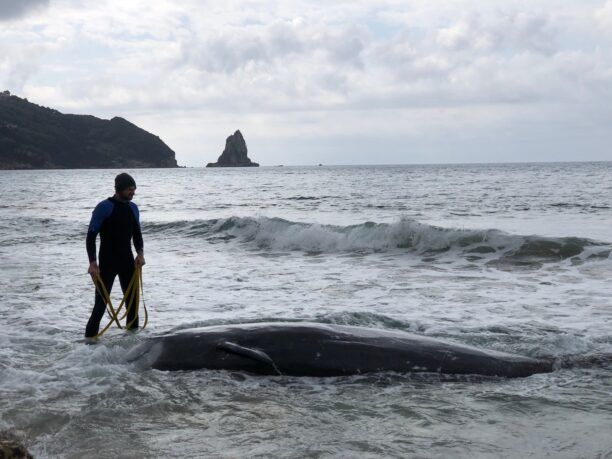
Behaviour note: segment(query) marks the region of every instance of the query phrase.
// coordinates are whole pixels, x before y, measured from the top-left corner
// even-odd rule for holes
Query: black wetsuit
[[[101,244],[100,242],[99,261],[100,275],[109,293],[111,292],[115,277],[118,275],[124,293],[133,275],[135,267],[134,257],[131,248],[132,239],[137,252],[143,249],[143,242],[137,206],[131,202],[124,202],[111,197],[97,204],[93,212],[87,236],[86,245],[90,262],[96,260],[96,236],[100,233]],[[96,291],[94,307],[86,328],[85,337],[92,337],[98,334],[100,322],[107,308],[101,295]],[[138,320],[135,307],[131,307],[125,324],[133,323],[130,328],[138,328]]]

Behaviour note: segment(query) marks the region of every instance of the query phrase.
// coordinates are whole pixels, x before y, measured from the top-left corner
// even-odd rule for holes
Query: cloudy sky
[[[328,1],[290,0],[254,1],[158,0],[0,0],[0,88],[63,112],[89,114],[105,118],[121,116],[160,136],[176,153],[180,165],[199,166],[218,158],[227,135],[240,128],[247,141],[250,157],[263,165],[290,164],[360,164],[612,160],[612,0],[443,0],[346,0]]]

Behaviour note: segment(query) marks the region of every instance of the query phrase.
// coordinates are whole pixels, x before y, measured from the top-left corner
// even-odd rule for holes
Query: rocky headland
[[[119,117],[106,120],[88,115],[63,114],[56,110],[35,104],[4,91],[0,93],[0,169],[55,169],[78,168],[177,168],[175,153],[158,137]]]
[[[234,134],[229,136],[226,140],[225,149],[218,159],[217,163],[208,163],[206,167],[259,167],[259,164],[253,162],[248,158],[247,153],[248,153],[246,144],[243,135],[238,129]]]

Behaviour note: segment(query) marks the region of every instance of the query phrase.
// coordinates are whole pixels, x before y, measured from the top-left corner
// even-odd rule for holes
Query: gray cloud
[[[237,28],[210,36],[201,37],[196,35],[190,36],[190,42],[183,48],[189,50],[191,64],[200,69],[210,72],[232,73],[247,66],[268,65],[275,61],[296,54],[305,52],[310,47],[307,37],[300,36],[291,25],[282,23],[274,23],[269,26],[254,28]]]
[[[34,10],[48,6],[50,0],[0,0],[0,21],[5,20],[9,20],[21,17],[26,15]]]
[[[317,63],[322,60],[337,65],[347,64],[358,67],[364,66],[362,55],[371,41],[367,28],[355,26],[338,26],[333,28],[321,27],[316,24],[306,24],[302,21],[289,22],[285,21],[257,27],[242,27],[230,29],[214,35],[201,35],[193,34],[188,42],[183,44],[183,48],[190,57],[190,64],[201,70],[214,73],[219,72],[229,74],[248,68],[250,72],[257,69],[264,70],[276,65],[282,66],[293,65],[301,61]]]
[[[525,51],[531,51],[546,54],[552,53],[557,49],[556,38],[556,33],[547,14],[537,13],[514,12],[491,18],[484,18],[478,14],[472,14],[445,28],[438,30],[436,40],[438,45],[453,51],[466,51],[471,53],[504,52],[514,53]]]

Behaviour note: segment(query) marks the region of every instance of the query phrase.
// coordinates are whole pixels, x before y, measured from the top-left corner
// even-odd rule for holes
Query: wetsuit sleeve
[[[86,241],[86,247],[89,259],[89,261],[96,261],[96,238],[99,232],[105,219],[112,213],[113,205],[108,199],[98,204],[92,213],[92,215],[88,230]]]
[[[144,244],[141,230],[139,214],[139,210],[136,204],[130,202],[130,206],[133,212],[135,219],[136,224],[134,228],[133,235],[133,240],[134,246],[137,252],[139,252],[144,249]]]

